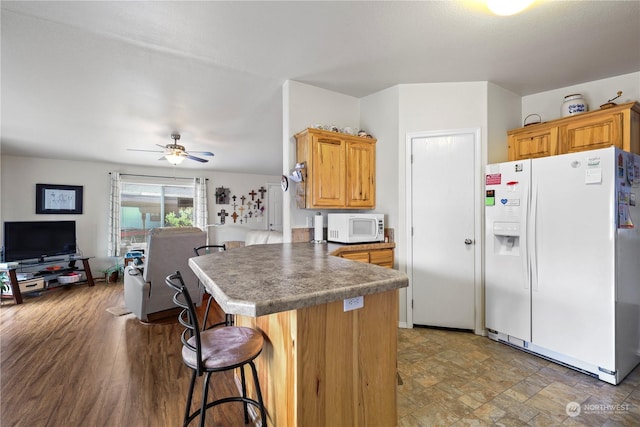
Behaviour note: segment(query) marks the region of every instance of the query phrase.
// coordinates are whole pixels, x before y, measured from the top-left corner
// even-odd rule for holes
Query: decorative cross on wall
[[[237,219],[240,216],[237,214],[238,213],[234,211],[232,215],[230,216],[233,218],[233,222],[236,223]]]
[[[258,199],[255,204],[256,204],[257,208],[258,209],[259,209],[262,202],[260,199]]]
[[[220,222],[221,224],[225,224],[225,217],[230,215],[224,210],[226,209],[221,209],[219,213],[216,215],[220,217]]]
[[[219,187],[220,188],[216,188],[216,194],[215,192],[216,200],[216,204],[229,204],[229,196],[230,190],[229,188]]]
[[[259,190],[258,191],[261,195],[261,199],[264,199],[264,196],[267,190],[263,187],[265,186],[261,186]]]
[[[243,206],[241,206],[237,209],[240,211],[240,215],[242,215],[245,209]]]
[[[251,191],[252,192],[248,193],[251,197],[251,200],[254,201],[255,199],[255,197],[258,193],[255,192],[255,190],[251,190]]]
[[[235,211],[238,206],[238,204],[234,202],[231,206],[233,207],[234,211]]]
[[[241,201],[242,201],[242,205],[246,204],[245,203],[246,198],[244,195],[240,197]]]
[[[235,195],[233,195],[232,198],[232,199],[235,203],[237,196]]]

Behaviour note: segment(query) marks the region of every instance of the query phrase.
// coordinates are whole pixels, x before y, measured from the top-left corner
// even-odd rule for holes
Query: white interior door
[[[267,206],[267,229],[282,232],[283,230],[283,193],[281,184],[267,184],[267,193],[268,197]]]
[[[453,131],[411,138],[411,158],[410,195],[412,236],[410,240],[410,274],[412,286],[412,324],[475,330],[476,296],[476,262],[477,256],[476,241],[477,191],[477,179],[476,160],[479,141],[479,131]]]

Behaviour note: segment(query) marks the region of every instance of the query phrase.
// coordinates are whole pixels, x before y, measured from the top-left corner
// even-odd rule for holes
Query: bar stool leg
[[[192,373],[190,384],[189,388],[187,401],[185,411],[183,423],[183,427],[185,427],[188,425],[188,421],[190,414],[193,393],[197,374],[195,370],[193,370]]]
[[[209,295],[207,304],[203,320],[202,329],[202,331],[206,330],[206,326],[209,313],[213,297],[212,295]]]
[[[258,402],[260,407],[260,411],[262,423],[262,426],[265,427],[267,426],[267,422],[266,411],[264,405],[259,381],[257,371],[255,365],[253,361],[249,361],[252,370],[256,391]]]
[[[209,386],[210,378],[213,372],[206,372],[203,387],[203,391],[202,402],[200,412],[200,427],[205,427],[205,423],[206,407],[208,395]]]
[[[241,366],[240,369],[241,374],[242,396],[245,400],[247,398],[246,387],[246,381],[244,369],[244,366]],[[248,411],[248,405],[246,401],[243,401],[243,407],[245,424],[248,424],[249,420]]]

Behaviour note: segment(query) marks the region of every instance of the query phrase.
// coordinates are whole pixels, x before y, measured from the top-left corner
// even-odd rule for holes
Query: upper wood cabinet
[[[296,160],[299,164],[304,163],[306,167],[302,170],[304,180],[297,185],[296,193],[297,207],[302,208],[316,208],[331,209],[336,208],[371,209],[375,208],[375,139],[355,136],[334,132],[315,129],[306,129],[296,135]]]
[[[548,156],[558,154],[558,127],[545,127],[533,129],[526,127],[521,130],[509,131],[508,135],[509,151],[509,160],[515,160]]]
[[[508,131],[508,155],[510,161],[603,148],[613,145],[626,151],[640,153],[640,104],[635,102],[625,104],[533,125]]]

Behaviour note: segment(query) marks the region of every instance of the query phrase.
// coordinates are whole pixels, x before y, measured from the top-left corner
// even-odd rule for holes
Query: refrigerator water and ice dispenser
[[[498,255],[509,255],[516,256],[520,255],[520,222],[499,222],[497,221],[493,223],[494,246],[494,253]]]

